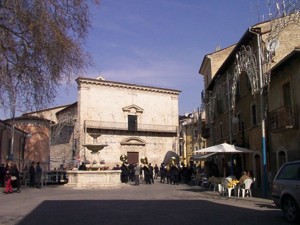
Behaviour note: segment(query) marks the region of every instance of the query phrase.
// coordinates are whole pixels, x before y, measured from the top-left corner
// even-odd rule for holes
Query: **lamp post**
[[[264,91],[263,75],[262,64],[261,45],[261,36],[260,32],[252,29],[249,29],[249,31],[255,34],[256,34],[258,50],[258,61],[259,79],[260,95],[261,115],[261,119],[262,139],[262,152],[263,160],[262,158],[263,168],[263,180],[264,196],[267,197],[268,191],[268,181],[267,166],[267,162],[266,143],[266,139],[265,120],[264,103],[264,99],[263,95]]]
[[[268,75],[264,73],[262,67],[262,56],[261,39],[261,35],[260,29],[249,28],[249,32],[255,34],[257,42],[257,55],[255,55],[251,46],[242,46],[240,51],[236,55],[236,64],[233,78],[231,106],[233,109],[235,106],[235,99],[236,89],[238,77],[242,71],[246,72],[249,78],[250,84],[251,84],[252,94],[259,93],[260,97],[260,101],[261,107],[260,106],[261,114],[261,127],[262,135],[261,139],[262,155],[263,179],[263,183],[264,195],[267,196],[268,192],[268,181],[267,164],[266,141],[265,117],[264,96],[264,87],[269,84],[266,83],[264,78]]]

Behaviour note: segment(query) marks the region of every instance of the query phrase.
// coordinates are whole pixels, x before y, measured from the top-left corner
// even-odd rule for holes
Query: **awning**
[[[225,143],[222,144],[213,146],[199,150],[195,151],[195,153],[254,153],[254,151],[244,148],[243,148],[233,145]]]
[[[218,153],[209,153],[205,154],[198,154],[191,157],[191,159],[196,160],[202,160],[206,159],[211,156],[216,154]]]

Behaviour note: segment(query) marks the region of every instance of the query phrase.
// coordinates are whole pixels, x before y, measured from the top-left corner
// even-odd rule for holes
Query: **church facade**
[[[157,164],[168,161],[170,157],[178,155],[178,100],[180,91],[176,90],[145,86],[104,80],[101,76],[99,79],[81,78],[77,78],[78,89],[77,116],[74,131],[74,137],[77,141],[77,147],[76,154],[78,159],[85,161],[91,159],[91,153],[84,145],[95,144],[106,146],[98,153],[99,161],[111,168],[120,162],[120,155],[127,155],[128,159],[128,163],[140,163],[140,158],[147,157],[149,162],[153,164]]]

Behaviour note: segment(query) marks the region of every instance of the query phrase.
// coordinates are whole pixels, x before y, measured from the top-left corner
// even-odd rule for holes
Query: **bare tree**
[[[63,82],[69,83],[74,76],[82,72],[87,68],[90,57],[83,49],[90,24],[89,4],[99,4],[99,0],[95,0],[91,3],[86,0],[0,0],[0,105],[9,111],[14,119],[16,109],[24,109],[26,110],[39,109],[54,101],[56,93],[56,88]]]

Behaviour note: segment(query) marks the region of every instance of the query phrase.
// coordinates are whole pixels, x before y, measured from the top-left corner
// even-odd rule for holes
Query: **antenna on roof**
[[[282,2],[283,12],[283,16],[286,16],[286,8],[285,1],[283,0]]]
[[[220,43],[218,46],[217,44],[215,51],[217,51],[221,50],[221,48]]]
[[[272,16],[271,7],[270,0],[267,1],[267,2],[269,13],[268,12],[269,20],[273,19],[272,18]]]
[[[260,21],[260,9],[258,0],[257,1],[256,5],[257,11],[257,17],[259,23]]]
[[[276,2],[277,14],[280,15],[280,7],[278,2]]]

